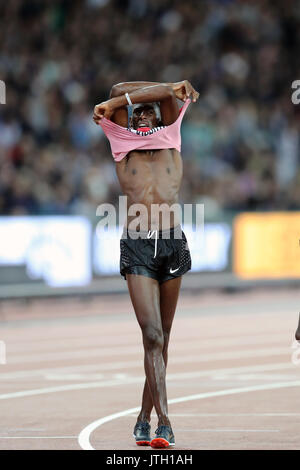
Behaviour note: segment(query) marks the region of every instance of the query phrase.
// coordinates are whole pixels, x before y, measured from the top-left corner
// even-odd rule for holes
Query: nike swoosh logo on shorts
[[[174,269],[170,268],[170,273],[172,274],[179,270],[179,266],[178,268],[173,270]]]

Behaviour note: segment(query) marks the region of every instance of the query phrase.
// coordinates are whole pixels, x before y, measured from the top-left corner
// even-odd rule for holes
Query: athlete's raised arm
[[[199,98],[199,94],[192,86],[188,80],[184,80],[179,82],[171,83],[143,82],[142,81],[126,82],[122,82],[114,85],[111,89],[109,98],[120,96],[126,93],[130,93],[145,87],[156,85],[165,85],[170,86],[173,90],[177,98],[184,101],[190,96],[194,102]]]
[[[179,112],[175,94],[171,86],[164,84],[159,84],[157,85],[152,85],[137,89],[129,94],[129,98],[132,104],[155,102],[160,102],[160,106],[162,118],[164,125],[170,125],[177,119]],[[93,120],[98,124],[103,117],[110,119],[112,118],[118,124],[127,127],[127,112],[126,107],[128,103],[127,97],[123,94],[112,98],[95,106]],[[126,115],[118,116],[118,123],[116,119],[116,111],[121,109],[126,110]]]
[[[131,93],[142,88],[149,86],[157,85],[161,84],[165,84],[165,83],[154,82],[134,81],[132,82],[124,82],[118,83],[112,86],[109,97],[110,98],[124,95],[126,93]]]

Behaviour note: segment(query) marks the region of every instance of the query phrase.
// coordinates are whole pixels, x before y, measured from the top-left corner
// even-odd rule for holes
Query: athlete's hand
[[[109,100],[104,102],[103,102],[95,106],[94,111],[93,119],[96,124],[99,124],[102,118],[104,117],[108,119],[110,118],[114,111],[109,101],[111,100]]]
[[[183,101],[185,101],[189,98],[191,98],[193,102],[196,102],[199,97],[199,93],[196,91],[188,80],[184,80],[180,82],[178,82],[173,84],[173,91],[174,91],[177,98]]]

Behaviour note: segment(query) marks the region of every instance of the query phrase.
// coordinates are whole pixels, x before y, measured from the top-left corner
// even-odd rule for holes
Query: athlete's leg
[[[152,399],[158,418],[158,423],[168,425],[169,421],[167,415],[167,402],[165,378],[166,374],[165,365],[162,353],[164,344],[164,338],[160,310],[160,287],[158,281],[149,277],[140,275],[127,274],[126,277],[131,300],[142,332],[144,348],[144,364],[146,376]]]
[[[300,313],[299,316],[298,325],[295,335],[295,339],[299,341],[300,341]]]
[[[165,282],[160,285],[160,307],[162,326],[164,339],[163,350],[162,352],[165,365],[167,368],[169,338],[178,298],[181,282],[181,276]],[[146,377],[143,393],[142,405],[140,413],[137,420],[140,421],[146,421],[150,422],[153,405],[151,394]]]

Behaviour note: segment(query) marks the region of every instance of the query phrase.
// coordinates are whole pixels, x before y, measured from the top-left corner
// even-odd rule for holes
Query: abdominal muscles
[[[163,149],[165,150],[141,151],[135,151],[131,152],[120,162],[116,166],[117,173],[123,193],[127,196],[128,212],[128,223],[138,217],[143,226],[163,228],[176,225],[179,221],[178,217],[169,207],[178,202],[178,195],[182,178],[182,161],[180,153],[174,149]],[[135,204],[141,204],[141,207],[133,206]]]

